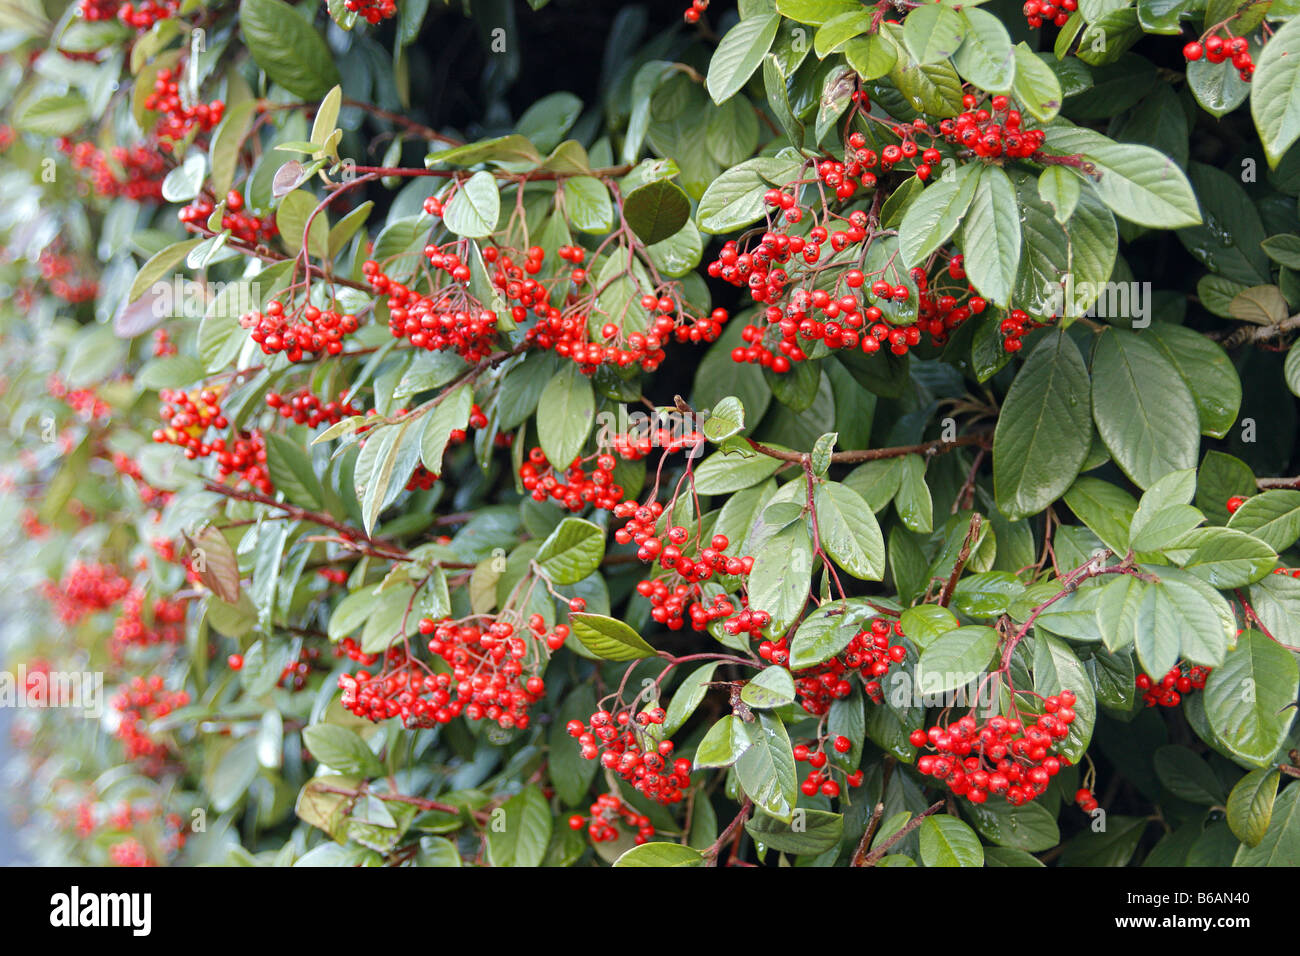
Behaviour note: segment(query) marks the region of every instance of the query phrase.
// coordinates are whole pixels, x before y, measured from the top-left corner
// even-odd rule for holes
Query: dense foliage
[[[0,9],[3,405],[12,444],[0,509],[19,529],[3,557],[6,653],[24,820],[37,859],[97,864],[421,865],[1293,865],[1299,863],[1300,499],[1296,443],[1300,348],[1300,7],[1292,0],[879,0],[752,0],[671,10],[574,2],[285,0],[22,0]],[[85,717],[66,704],[59,675],[102,674],[102,713]]]

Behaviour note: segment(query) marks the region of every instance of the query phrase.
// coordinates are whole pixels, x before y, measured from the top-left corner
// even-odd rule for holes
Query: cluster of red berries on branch
[[[246,210],[243,196],[239,191],[232,189],[227,192],[221,223],[221,230],[229,230],[234,239],[250,245],[258,245],[268,243],[280,233],[274,216],[261,217]],[[178,219],[190,232],[203,232],[216,208],[214,200],[206,196],[200,196],[178,211]]]
[[[157,358],[178,355],[178,348],[166,329],[158,328],[152,333],[153,349],[152,355]]]
[[[1181,701],[1182,697],[1194,689],[1198,690],[1203,689],[1212,668],[1198,665],[1188,665],[1184,662],[1179,662],[1158,680],[1145,673],[1137,675],[1135,682],[1136,687],[1143,691],[1143,701],[1146,707],[1177,707]]]
[[[1022,350],[1024,336],[1035,329],[1047,327],[1051,322],[1039,322],[1031,318],[1027,313],[1020,309],[1011,309],[999,325],[999,332],[1003,338],[1002,346],[1005,351],[1012,353]]]
[[[1075,801],[1082,811],[1090,814],[1097,809],[1099,805],[1094,793],[1091,789],[1085,787],[1076,791],[1075,797]]]
[[[98,291],[98,284],[94,279],[76,279],[72,276],[78,269],[78,263],[70,256],[64,254],[53,245],[41,251],[38,260],[38,267],[52,294],[70,304],[77,304],[95,299]]]
[[[155,146],[144,144],[114,147],[106,152],[89,142],[72,143],[67,137],[60,137],[56,142],[57,148],[68,155],[73,169],[89,172],[91,188],[96,195],[108,198],[122,197],[138,202],[162,202],[162,183],[168,170],[166,160]]]
[[[1213,34],[1200,40],[1190,42],[1183,47],[1183,56],[1187,62],[1196,62],[1204,57],[1210,64],[1219,64],[1229,59],[1243,82],[1251,82],[1256,67],[1250,51],[1249,40],[1245,37],[1233,36],[1225,29],[1224,35]]]
[[[1064,27],[1069,20],[1071,14],[1078,10],[1078,0],[1026,0],[1022,9],[1028,26],[1032,28],[1039,28],[1045,23],[1051,23],[1058,27]]]
[[[137,676],[132,679],[113,700],[111,707],[121,715],[116,734],[122,742],[129,760],[141,762],[147,775],[156,776],[162,769],[168,753],[167,743],[151,736],[148,729],[149,723],[189,704],[190,696],[185,690],[170,691],[165,688],[162,677],[156,674],[146,678]]]
[[[150,29],[159,21],[174,17],[180,6],[180,0],[140,0],[140,2],[122,2],[122,0],[80,0],[78,12],[83,19],[94,22],[104,21],[116,18],[126,25],[142,32]]]
[[[989,108],[976,108],[980,99],[973,94],[965,94],[963,98],[964,112],[955,117],[940,120],[939,133],[951,143],[970,149],[978,157],[985,159],[1030,157],[1041,148],[1045,140],[1044,131],[1022,128],[1022,114],[1005,95],[993,95]]]
[[[438,482],[440,476],[429,470],[423,463],[418,463],[405,485],[407,491],[428,491]],[[476,402],[471,407],[468,423],[469,427],[475,429],[487,428],[488,418]],[[463,429],[455,429],[450,432],[447,444],[448,447],[462,444],[468,440],[468,432]],[[500,447],[509,447],[513,437],[510,433],[498,433],[494,438],[495,446]]]
[[[288,394],[269,392],[265,398],[267,406],[276,410],[282,418],[291,420],[297,424],[315,428],[323,424],[334,424],[348,416],[360,415],[362,411],[351,402],[346,400],[346,393],[340,393],[338,400],[324,401],[305,387]]]
[[[430,351],[454,351],[467,362],[475,364],[492,354],[498,329],[496,312],[483,307],[468,291],[469,270],[454,253],[442,253],[437,247],[431,246],[425,249],[433,266],[449,274],[453,281],[426,296],[387,276],[376,261],[368,260],[363,264],[363,274],[373,291],[387,298],[390,332],[395,339],[408,339],[413,346]]]
[[[698,23],[701,16],[707,9],[709,5],[709,0],[692,0],[692,5],[685,10],[683,17],[685,22],[691,24]]]
[[[309,304],[287,312],[283,303],[273,299],[262,311],[254,310],[240,317],[240,326],[251,330],[250,337],[266,355],[283,353],[289,361],[295,363],[313,359],[319,354],[338,355],[343,351],[343,337],[356,331],[359,325],[358,317],[349,313],[341,314],[333,309],[321,309]]]
[[[395,16],[397,12],[397,7],[394,0],[344,0],[345,8],[361,17],[372,25]]]
[[[1290,568],[1280,567],[1274,569],[1271,573],[1287,576],[1294,578],[1300,578],[1300,568]]]
[[[1011,806],[1018,806],[1031,801],[1045,793],[1053,777],[1070,764],[1068,757],[1051,752],[1069,733],[1070,724],[1075,720],[1076,695],[1071,690],[1062,690],[1060,694],[1043,698],[1044,713],[1028,725],[1018,717],[994,716],[982,724],[970,713],[951,723],[913,731],[909,738],[914,747],[930,747],[935,752],[918,757],[916,767],[919,772],[945,784],[952,793],[976,804],[985,803],[990,796],[1001,796]]]
[[[878,617],[855,634],[843,651],[826,662],[794,673],[795,685],[802,707],[811,714],[819,716],[827,713],[834,701],[848,697],[853,692],[851,679],[856,672],[862,682],[864,691],[875,704],[883,701],[883,693],[880,681],[893,665],[905,660],[907,652],[905,645],[893,643],[895,639],[905,636],[900,622]],[[760,657],[777,665],[788,667],[789,653],[788,638],[784,636],[777,641],[763,640],[757,651]]]
[[[352,637],[345,637],[335,647],[335,657],[346,657],[365,666],[373,666],[379,659],[380,655],[364,652],[359,644]]]
[[[143,845],[136,838],[129,838],[111,846],[109,852],[113,865],[120,867],[152,867],[158,865],[152,859]]]
[[[65,403],[70,409],[87,421],[96,421],[107,418],[111,412],[111,407],[105,402],[91,389],[69,389],[59,376],[51,374],[46,383],[47,392],[50,396]]]
[[[185,599],[156,598],[149,607],[146,615],[146,594],[143,588],[132,588],[123,598],[121,614],[115,623],[109,646],[110,654],[119,661],[129,648],[146,648],[161,645],[180,645],[184,639],[184,624],[187,605]]]
[[[568,819],[569,829],[576,830],[586,828],[590,838],[594,843],[611,842],[620,838],[619,823],[629,830],[635,830],[634,844],[639,845],[646,843],[656,832],[647,815],[638,812],[613,793],[600,794],[590,807],[588,816],[573,814]]]
[[[838,797],[841,792],[841,785],[832,776],[831,770],[836,768],[828,766],[828,756],[819,744],[815,750],[804,744],[798,744],[793,747],[793,755],[796,762],[808,763],[811,769],[801,784],[800,789],[805,796],[813,797],[819,793],[828,797]],[[847,736],[838,735],[831,743],[837,753],[846,754],[852,749],[852,743]],[[865,772],[859,769],[844,775],[847,786],[856,788],[862,784]]]
[[[308,677],[320,658],[320,648],[312,646],[304,646],[299,648],[297,656],[284,666],[275,686],[289,689],[295,692],[303,690],[306,686]]]
[[[131,582],[112,564],[75,562],[65,572],[58,585],[46,581],[42,586],[43,593],[62,622],[69,625],[76,624],[88,615],[111,608],[123,599],[131,589]]]
[[[902,139],[900,143],[891,143],[878,150],[868,148],[865,135],[857,130],[848,136],[844,162],[826,158],[817,163],[815,170],[820,182],[834,191],[837,199],[843,201],[851,199],[860,187],[869,190],[877,186],[880,177],[893,171],[898,164],[909,163],[911,173],[923,181],[931,176],[934,165],[942,161],[941,153],[932,146],[924,148],[916,142],[915,135],[929,133],[929,127],[925,120],[918,120],[910,125],[896,125],[891,130]],[[784,217],[788,223],[798,223],[802,218],[802,212],[797,206],[794,195],[783,190],[771,190],[764,197],[768,205],[779,205],[785,212]],[[871,107],[866,93],[854,93],[854,99],[863,113]]]
[[[598,509],[613,510],[623,500],[624,488],[615,482],[613,473],[618,461],[613,454],[601,453],[586,458],[576,457],[566,471],[558,474],[540,447],[533,447],[518,472],[524,488],[536,502],[552,500],[575,513],[580,512],[589,504]],[[590,461],[594,466],[589,472],[586,467]]]
[[[229,424],[221,409],[219,392],[215,389],[206,388],[190,392],[168,389],[160,390],[160,397],[165,404],[159,408],[164,427],[154,430],[152,437],[156,443],[179,445],[190,459],[216,457],[218,481],[223,481],[231,475],[237,475],[262,493],[270,496],[274,491],[267,466],[265,440],[260,430],[242,433],[229,442],[224,436],[204,441],[208,428],[222,430]]]
[[[650,707],[633,715],[630,709],[620,710],[615,714],[603,709],[594,713],[586,724],[574,719],[566,725],[567,733],[578,740],[581,755],[586,759],[598,759],[604,768],[618,775],[646,797],[665,805],[680,802],[690,783],[691,761],[685,758],[672,758],[674,747],[672,740],[660,739],[657,729],[665,720],[667,712],[661,707]]]
[[[463,714],[468,720],[491,720],[506,729],[526,729],[532,721],[526,710],[543,696],[546,687],[540,675],[547,659],[540,646],[556,649],[568,638],[569,629],[562,624],[548,630],[541,615],[533,614],[521,630],[509,621],[478,618],[464,621],[420,619],[419,632],[428,638],[428,650],[451,666],[451,673],[436,673],[401,647],[389,648],[382,673],[373,676],[365,671],[339,677],[343,705],[355,714],[375,721],[400,716],[405,727],[427,727],[446,723]]]
[[[938,276],[934,285],[923,270],[913,269],[912,276],[917,285],[919,295],[918,326],[930,333],[932,345],[939,346],[945,345],[949,333],[961,325],[973,315],[983,314],[988,303],[966,279],[964,256],[957,254],[951,257],[945,271]],[[948,289],[944,275],[964,285]],[[890,332],[889,344],[893,350],[896,336]],[[864,350],[868,346],[864,339]]]
[[[159,71],[154,82],[154,88],[144,99],[145,110],[161,114],[153,133],[159,139],[159,148],[165,152],[171,152],[174,143],[182,141],[193,132],[206,133],[217,127],[224,113],[224,103],[220,99],[208,104],[200,102],[187,106],[181,94],[180,83],[183,67],[178,65],[175,70],[165,68]]]

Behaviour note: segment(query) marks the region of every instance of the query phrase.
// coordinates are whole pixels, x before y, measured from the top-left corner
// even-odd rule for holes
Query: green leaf
[[[442,475],[444,453],[453,431],[467,429],[473,405],[473,390],[468,384],[463,384],[441,398],[430,414],[421,435],[420,458],[426,469],[436,475]]]
[[[662,868],[701,867],[705,865],[704,856],[697,850],[681,844],[657,841],[635,846],[623,853],[612,865],[616,867],[647,867]]]
[[[1294,655],[1257,631],[1247,629],[1239,636],[1236,648],[1227,654],[1222,665],[1211,672],[1203,694],[1206,715],[1218,739],[1239,761],[1254,767],[1266,767],[1286,741],[1295,713],[1294,704],[1300,684],[1300,675]]]
[[[847,572],[862,580],[882,580],[885,566],[885,544],[879,526],[871,509],[858,493],[846,485],[834,482],[827,482],[816,487],[814,497],[818,526],[822,546],[834,561]]]
[[[596,709],[595,689],[589,684],[584,684],[569,691],[560,705],[551,724],[548,737],[549,753],[549,777],[558,797],[567,806],[574,807],[582,803],[600,767],[599,761],[582,758],[577,742],[567,734],[566,725],[571,720],[587,721]]]
[[[728,714],[716,722],[706,734],[696,750],[695,763],[696,768],[718,768],[732,766],[752,744],[752,740],[743,723],[735,715]]]
[[[624,199],[623,212],[626,222],[643,242],[648,245],[662,241],[674,235],[686,224],[691,212],[690,200],[682,189],[668,180],[664,179],[651,182],[631,192]]]
[[[655,649],[645,642],[635,630],[626,623],[610,617],[589,613],[571,613],[569,619],[573,635],[591,652],[604,660],[617,661],[628,661],[657,655]]]
[[[1064,155],[1081,154],[1096,167],[1101,178],[1093,180],[1078,172],[1116,214],[1135,223],[1155,228],[1174,228],[1196,225],[1202,221],[1196,197],[1185,175],[1173,160],[1151,147],[1117,143],[1088,129],[1061,126],[1048,128],[1046,143],[1051,149]]]
[[[925,479],[926,461],[919,455],[908,455],[901,458],[899,487],[895,500],[895,507],[902,522],[909,530],[921,534],[930,534],[933,529],[933,505],[930,491]]]
[[[600,234],[610,231],[614,225],[614,212],[608,189],[600,180],[587,176],[574,176],[565,179],[562,187],[565,211],[571,226],[581,232]]]
[[[1249,772],[1237,781],[1227,799],[1226,808],[1227,821],[1234,834],[1248,847],[1257,847],[1263,840],[1270,825],[1281,773],[1275,769],[1258,769]]]
[[[936,3],[915,7],[907,16],[903,24],[903,40],[913,59],[919,64],[937,63],[952,56],[962,44],[967,26],[961,14],[950,7]]]
[[[1285,489],[1270,489],[1250,497],[1233,513],[1228,522],[1229,528],[1245,532],[1259,539],[1279,554],[1300,539],[1300,491]]]
[[[1090,447],[1091,398],[1089,374],[1077,347],[1064,331],[1044,337],[1029,357],[1009,390],[995,429],[993,451],[995,497],[999,510],[1012,519],[1037,514],[1057,499],[1074,483]]]
[[[1068,689],[1075,693],[1076,701],[1074,707],[1076,718],[1070,725],[1068,737],[1058,745],[1058,750],[1075,763],[1081,760],[1091,741],[1096,718],[1096,702],[1094,685],[1084,666],[1071,648],[1063,641],[1046,633],[1036,633],[1033,661],[1034,692],[1044,697],[1054,695]]]
[[[1273,811],[1264,834],[1256,846],[1244,846],[1238,849],[1233,861],[1233,866],[1279,866],[1294,867],[1300,865],[1300,787],[1293,784],[1283,789],[1274,802]]]
[[[1300,136],[1300,21],[1291,19],[1281,26],[1267,42],[1258,57],[1251,85],[1251,112],[1270,167],[1276,168],[1284,153]]]
[[[795,696],[795,686],[790,670],[780,666],[774,665],[765,669],[743,686],[740,696],[742,702],[754,708],[764,710],[778,708],[793,703]]]
[[[458,235],[471,238],[485,238],[496,230],[500,213],[500,197],[495,177],[487,171],[478,171],[463,183],[460,189],[446,205],[443,217],[444,224],[452,232]]]
[[[550,463],[558,470],[565,470],[580,453],[594,423],[595,399],[591,384],[574,363],[566,362],[562,370],[548,381],[538,402],[537,429],[539,442]]]
[[[1060,835],[1054,815],[1040,802],[1027,803],[1015,808],[1001,799],[980,805],[969,805],[964,801],[963,812],[980,835],[998,845],[1030,852],[1037,852],[1050,849],[1060,843]]]
[[[998,633],[991,628],[980,624],[958,628],[938,637],[922,651],[917,670],[917,687],[923,694],[937,694],[963,687],[973,679],[983,674],[992,662],[998,643]]]
[[[268,468],[273,485],[285,494],[289,500],[312,509],[319,509],[323,500],[323,490],[319,479],[315,473],[309,456],[300,445],[283,435],[267,432],[265,436]]]
[[[1198,420],[1194,400],[1175,367],[1140,334],[1109,328],[1099,337],[1093,362],[1092,408],[1098,431],[1117,464],[1139,487],[1146,488],[1168,472],[1195,467],[1199,444],[1197,433],[1189,424]]]
[[[1166,745],[1156,749],[1154,756],[1154,768],[1162,784],[1173,794],[1181,799],[1204,806],[1222,805],[1226,798],[1222,785],[1214,772],[1207,763],[1186,747],[1175,745]]]
[[[924,189],[906,210],[899,228],[898,240],[904,263],[910,267],[919,264],[951,237],[967,212],[980,181],[975,165],[962,165],[951,179],[942,178]]]
[[[330,724],[315,724],[304,729],[302,733],[304,743],[315,759],[327,766],[342,773],[371,777],[381,776],[384,772],[384,766],[361,737],[353,731],[341,726]]]
[[[521,792],[504,803],[500,808],[503,812],[499,819],[495,817],[486,828],[488,859],[494,867],[538,867],[544,860],[551,836],[553,816],[546,798],[537,785],[529,785]]]
[[[920,852],[923,863],[928,867],[982,867],[984,863],[983,849],[976,834],[964,823],[955,817],[946,815],[932,815],[922,820],[920,827]]]
[[[987,91],[1003,93],[1012,91],[1020,60],[1014,53],[1011,38],[1006,28],[995,15],[974,7],[966,7],[960,12],[965,28],[965,38],[952,58],[953,64],[964,79]]]
[[[311,219],[310,234],[307,234],[307,222],[317,207],[318,201],[314,195],[304,190],[296,189],[283,197],[276,211],[276,224],[285,245],[290,251],[296,253],[302,251],[304,235],[308,235],[308,254],[324,259],[329,257],[328,240],[329,226],[327,214],[323,211]]]
[[[735,492],[760,483],[771,475],[783,464],[782,460],[755,452],[747,456],[736,451],[722,450],[705,459],[695,470],[695,485],[697,493],[711,495]],[[768,445],[775,448],[780,446]]]
[[[805,521],[801,519],[791,523],[770,537],[756,556],[748,582],[750,604],[767,612],[771,619],[770,625],[771,633],[781,633],[795,621],[808,599],[812,570],[812,541]]]
[[[1038,191],[1040,199],[1052,208],[1055,220],[1062,225],[1069,222],[1079,200],[1082,187],[1079,179],[1060,166],[1051,166],[1041,172],[1038,181]]]
[[[281,0],[242,0],[238,18],[246,46],[259,67],[274,81],[295,95],[310,100],[316,100],[324,96],[340,79],[335,59],[320,34],[289,5]]]
[[[930,604],[922,604],[904,610],[899,618],[904,633],[910,641],[923,651],[927,647],[937,638],[958,628],[959,624],[958,619],[948,608]]]
[[[1260,579],[1270,572],[1277,562],[1277,553],[1259,538],[1238,529],[1210,527],[1194,531],[1178,544],[1192,549],[1192,553],[1183,565],[1184,569],[1204,580],[1216,588],[1226,589],[1244,586]]]
[[[965,257],[965,266],[970,282],[990,301],[1004,306],[1009,302],[1020,261],[1021,249],[1021,226],[1015,189],[1006,173],[997,166],[981,166],[975,192],[963,222],[961,244]]]
[[[788,663],[791,670],[797,671],[823,663],[842,652],[863,626],[863,622],[873,613],[866,606],[859,604],[847,604],[841,600],[824,603],[808,614],[800,624],[790,642],[790,653]]]
[[[366,443],[357,458],[354,473],[354,487],[361,506],[363,522],[367,534],[372,532],[380,514],[403,490],[420,457],[421,433],[419,414],[408,414],[397,423],[376,428],[368,433]]]
[[[759,712],[756,724],[744,726],[752,742],[735,763],[736,778],[746,794],[767,814],[779,820],[789,822],[793,819],[797,792],[795,764],[788,734],[780,718],[769,712]]]
[[[726,396],[710,412],[703,425],[702,431],[706,439],[715,443],[720,443],[726,439],[744,430],[745,426],[744,408],[739,400],[733,396]]]
[[[190,251],[205,240],[197,238],[172,244],[162,249],[149,258],[141,267],[131,285],[127,298],[127,302],[134,302],[153,286],[169,274],[186,258]]]
[[[1218,344],[1192,329],[1157,321],[1148,331],[1158,349],[1173,365],[1190,391],[1196,404],[1200,433],[1219,438],[1224,437],[1235,421],[1241,404],[1242,389],[1240,379],[1229,357]]]
[[[665,736],[670,736],[689,719],[709,691],[709,683],[720,663],[715,661],[701,665],[684,678],[675,690],[666,710],[665,720],[661,726]],[[585,719],[589,714],[579,715]]]
[[[758,68],[774,41],[781,17],[774,13],[750,17],[738,22],[721,40],[710,61],[705,86],[713,101],[720,104],[738,92]]]
[[[555,585],[573,584],[585,578],[599,567],[604,555],[604,531],[592,522],[570,517],[564,519],[543,542],[534,559]]]
[[[757,815],[746,821],[745,829],[756,842],[766,848],[777,852],[811,856],[826,852],[839,845],[844,829],[844,819],[842,814],[810,809],[795,810],[794,822],[788,824],[763,814]]]
[[[1025,42],[1019,42],[1014,49],[1015,71],[1012,92],[1021,108],[1040,121],[1049,122],[1059,113],[1064,95],[1057,75],[1040,55],[1032,51]],[[1060,170],[1063,179],[1070,179],[1078,189],[1078,181],[1059,167],[1049,167],[1044,172]]]

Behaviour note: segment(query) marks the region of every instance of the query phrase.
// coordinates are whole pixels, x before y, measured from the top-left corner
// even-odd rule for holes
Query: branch
[[[868,867],[873,866],[895,845],[910,833],[917,829],[925,818],[941,810],[946,805],[941,799],[911,819],[902,827],[879,846],[862,857],[860,863],[855,855],[852,865]]]
[[[974,445],[985,445],[991,440],[992,430],[983,430],[958,437],[951,441],[939,439],[914,445],[840,452],[831,454],[831,461],[838,464],[863,462],[900,457],[912,454],[930,456],[950,452],[960,447]],[[803,462],[804,453],[774,449],[753,439],[746,439],[752,449],[769,457],[789,462]]]

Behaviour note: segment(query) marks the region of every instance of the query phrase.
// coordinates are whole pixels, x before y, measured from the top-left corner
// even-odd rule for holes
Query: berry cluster
[[[229,442],[222,436],[209,441],[203,440],[208,428],[225,429],[229,422],[222,413],[218,390],[204,389],[189,393],[170,389],[161,389],[160,398],[166,403],[159,408],[164,427],[154,430],[152,437],[155,442],[176,445],[184,449],[186,457],[192,459],[216,456],[219,481],[235,473],[264,494],[272,494],[274,490],[267,467],[265,442],[261,431],[242,433]]]
[[[77,268],[77,262],[71,257],[64,254],[53,245],[42,250],[39,256],[38,264],[42,277],[47,283],[52,294],[70,304],[76,304],[94,299],[98,291],[98,283],[92,279],[78,279],[71,276]]]
[[[804,795],[811,797],[820,793],[829,797],[839,797],[841,790],[839,782],[833,779],[827,764],[828,757],[820,743],[814,751],[804,744],[794,745],[793,755],[796,762],[807,762],[812,768],[799,787]],[[852,742],[845,736],[839,734],[831,743],[836,752],[842,754],[848,753],[852,748]],[[853,772],[845,774],[846,783],[851,787],[858,787],[863,783],[864,772],[859,769]]]
[[[279,234],[274,216],[261,217],[246,211],[242,194],[233,189],[227,192],[221,223],[221,230],[229,230],[235,239],[250,245],[266,244]],[[190,232],[203,232],[216,207],[215,201],[205,196],[200,196],[178,211],[178,218]]]
[[[128,839],[112,845],[109,852],[113,865],[120,867],[152,867],[157,865],[149,856],[143,845],[137,840],[133,838]]]
[[[929,746],[936,753],[919,756],[916,766],[919,772],[946,784],[953,794],[964,797],[974,804],[982,804],[992,795],[1001,795],[1011,806],[1019,806],[1045,793],[1052,777],[1070,762],[1062,755],[1054,755],[1049,751],[1069,734],[1069,727],[1075,718],[1073,706],[1077,698],[1071,690],[1043,699],[1044,714],[1028,725],[1016,717],[993,716],[981,726],[974,716],[969,714],[952,723],[913,731],[909,738],[914,747]]]
[[[1174,666],[1158,680],[1144,673],[1137,676],[1135,682],[1137,688],[1143,691],[1143,701],[1146,707],[1160,706],[1167,707],[1178,706],[1183,696],[1195,689],[1204,689],[1206,681],[1212,669],[1208,667],[1196,665],[1188,667],[1183,661]]]
[[[892,643],[894,639],[904,636],[901,623],[877,617],[869,626],[857,632],[843,651],[825,663],[801,670],[793,675],[801,706],[810,713],[819,716],[828,712],[834,700],[846,698],[852,691],[851,678],[856,671],[862,682],[865,693],[877,704],[883,700],[880,678],[886,674],[892,665],[906,659],[905,645]],[[788,666],[789,650],[787,636],[775,641],[765,640],[758,646],[759,657],[778,665]]]
[[[692,0],[692,5],[685,10],[683,17],[686,23],[693,24],[698,23],[701,16],[707,9],[709,5],[709,0]]]
[[[946,289],[931,284],[929,277],[923,270],[913,269],[912,276],[918,287],[919,298],[918,325],[930,333],[932,345],[940,346],[946,343],[948,334],[971,317],[984,312],[988,304],[965,279],[964,257],[959,254],[951,257],[944,273],[940,273],[940,281],[945,273],[949,279],[960,281],[965,286]],[[890,333],[891,351],[895,346],[897,337]],[[864,338],[863,348],[869,351],[868,344]]]
[[[305,688],[308,677],[313,667],[320,658],[320,649],[316,647],[301,647],[296,658],[285,665],[277,681],[277,686],[283,688],[287,687],[294,691],[300,691]]]
[[[378,661],[380,655],[363,652],[359,644],[352,638],[348,637],[342,639],[335,647],[335,657],[347,656],[350,660],[360,663],[364,666],[371,666]]]
[[[963,98],[964,112],[955,118],[940,120],[939,133],[951,143],[968,148],[979,157],[985,159],[1030,157],[1040,149],[1046,137],[1042,130],[1022,129],[1022,115],[1005,95],[994,95],[989,108],[976,109],[979,99],[973,94],[966,94]]]
[[[167,162],[157,148],[143,144],[115,147],[105,153],[90,142],[71,143],[65,136],[57,139],[57,149],[69,155],[72,168],[90,173],[90,184],[94,193],[107,198],[122,197],[138,202],[162,202],[162,184],[167,172]]]
[[[653,707],[642,711],[633,716],[629,710],[620,710],[616,715],[602,709],[593,714],[587,724],[575,719],[566,724],[566,732],[578,740],[581,755],[587,759],[600,759],[602,767],[617,774],[646,797],[665,805],[680,802],[690,782],[691,761],[684,758],[671,759],[674,747],[671,740],[658,738],[657,728],[667,717],[662,707]]]
[[[648,841],[655,834],[655,829],[646,815],[637,812],[614,793],[606,793],[598,796],[589,809],[589,818],[577,813],[568,818],[569,827],[574,830],[586,829],[592,842],[610,842],[619,838],[619,830],[617,824],[622,823],[626,828],[637,831],[633,843],[640,845]]]
[[[148,678],[136,677],[114,698],[112,707],[121,715],[116,734],[124,745],[128,759],[142,762],[148,775],[153,776],[160,772],[167,753],[167,745],[149,734],[148,723],[189,704],[190,699],[186,690],[166,691],[161,675],[153,675]]]
[[[119,473],[133,480],[141,499],[142,503],[148,507],[160,509],[170,502],[173,496],[173,492],[157,489],[150,485],[143,477],[142,471],[138,463],[124,453],[116,452],[112,458],[112,464]]]
[[[346,417],[358,415],[362,412],[352,403],[345,400],[345,394],[341,393],[337,401],[323,401],[308,388],[302,388],[286,395],[276,392],[269,392],[265,399],[267,406],[278,411],[282,418],[289,419],[297,424],[315,428],[323,424],[334,424]]]
[[[71,625],[77,623],[90,614],[105,610],[115,605],[125,597],[131,589],[130,581],[120,574],[117,568],[109,564],[76,562],[66,570],[60,583],[45,582],[42,587],[43,593],[62,622]]]
[[[1030,28],[1039,28],[1045,23],[1051,23],[1058,27],[1064,27],[1069,20],[1071,14],[1078,9],[1078,0],[1030,0],[1026,0],[1023,6],[1022,11]]]
[[[1002,348],[1006,351],[1012,353],[1020,351],[1023,345],[1023,337],[1029,332],[1035,329],[1045,327],[1048,323],[1041,323],[1034,320],[1025,312],[1019,309],[1011,309],[999,325],[999,331],[1003,338]]]
[[[162,645],[178,645],[184,641],[184,624],[186,613],[186,604],[185,600],[155,599],[146,616],[146,594],[143,588],[133,588],[124,596],[121,615],[116,621],[108,649],[114,658],[119,660],[128,648],[141,648]]]
[[[319,354],[338,355],[343,350],[342,337],[355,332],[359,325],[357,317],[351,314],[340,314],[332,308],[323,310],[308,304],[294,312],[286,313],[283,303],[272,300],[263,311],[255,310],[244,315],[239,320],[242,327],[251,329],[250,338],[259,345],[263,353],[269,355],[283,353],[291,363],[313,359]]]
[[[1091,789],[1085,787],[1076,791],[1075,797],[1075,801],[1082,811],[1090,814],[1097,809],[1099,805],[1094,793]]]
[[[383,20],[393,18],[397,12],[396,3],[392,0],[344,0],[344,5],[346,9],[358,15],[374,26]]]
[[[1201,40],[1190,42],[1183,47],[1183,54],[1186,61],[1195,62],[1204,57],[1209,63],[1217,64],[1230,60],[1242,81],[1248,82],[1252,80],[1255,69],[1248,39],[1240,36],[1234,37],[1230,35],[1222,36],[1215,34]]]
[[[159,328],[152,333],[153,357],[166,357],[178,354],[178,347],[171,339],[167,329]]]
[[[589,472],[583,466],[588,459],[575,458],[566,471],[558,474],[539,446],[529,450],[527,459],[520,467],[519,474],[523,487],[535,501],[542,502],[552,499],[574,513],[581,512],[588,503],[597,509],[612,510],[623,500],[624,488],[614,481],[613,474],[617,461],[614,455],[606,453],[591,456],[596,466]]]
[[[426,296],[388,277],[372,259],[363,264],[363,274],[374,291],[387,297],[390,333],[397,339],[407,338],[415,347],[433,351],[453,350],[469,363],[477,363],[492,353],[497,330],[497,315],[477,302],[468,292],[469,270],[456,255],[442,252],[431,245],[425,249],[432,265],[451,275],[454,281],[451,286]]]
[[[51,374],[46,383],[47,392],[50,396],[63,402],[86,421],[93,421],[108,418],[112,409],[91,389],[69,389],[60,377]]]
[[[180,0],[143,0],[135,3],[118,0],[80,0],[78,12],[83,19],[94,22],[117,18],[124,24],[142,32],[150,29],[156,23],[162,20],[172,18],[180,7]]]
[[[159,148],[168,153],[173,149],[172,144],[183,140],[193,132],[206,133],[215,128],[222,118],[224,111],[224,102],[218,99],[209,104],[198,103],[188,107],[183,101],[180,92],[181,66],[174,71],[165,68],[159,71],[155,79],[153,91],[144,98],[145,110],[162,114],[153,133],[159,140]]]

